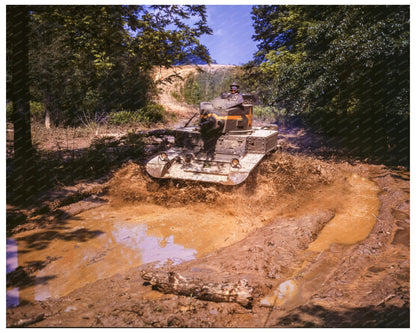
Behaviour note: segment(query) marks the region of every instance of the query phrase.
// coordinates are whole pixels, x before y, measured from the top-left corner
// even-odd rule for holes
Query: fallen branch
[[[250,287],[245,279],[240,280],[236,283],[227,282],[223,283],[206,282],[200,279],[184,277],[177,273],[173,272],[142,272],[142,278],[150,283],[153,287],[155,289],[165,293],[170,293],[194,297],[203,300],[218,302],[235,302],[247,308],[250,308],[253,299],[252,294],[253,289]]]

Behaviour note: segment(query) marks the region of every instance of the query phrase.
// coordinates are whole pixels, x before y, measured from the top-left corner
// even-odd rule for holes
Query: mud
[[[410,197],[409,174],[406,170],[389,168],[320,154],[321,145],[307,145],[309,137],[301,131],[281,133],[282,150],[267,157],[245,184],[236,188],[175,181],[155,182],[146,175],[142,165],[130,162],[116,172],[108,183],[108,193],[100,197],[104,204],[72,216],[58,217],[43,227],[16,232],[8,240],[10,256],[7,263],[10,270],[7,279],[10,306],[7,310],[7,326],[52,327],[409,327],[410,249]],[[235,303],[203,301],[195,296],[164,294],[154,290],[141,276],[143,270],[176,272],[186,277],[219,283],[236,282],[244,278],[253,290],[253,302],[249,308]]]

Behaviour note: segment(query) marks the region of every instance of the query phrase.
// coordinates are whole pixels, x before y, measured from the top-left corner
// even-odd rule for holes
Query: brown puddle
[[[380,205],[380,201],[378,198],[379,189],[372,181],[354,174],[347,179],[352,188],[350,194],[345,196],[342,207],[339,211],[337,211],[335,216],[323,229],[316,240],[309,245],[309,250],[317,252],[329,249],[332,244],[354,244],[365,239],[372,229],[376,221]]]
[[[43,300],[50,297],[61,297],[82,286],[127,270],[145,263],[153,262],[159,266],[169,262],[175,264],[202,256],[222,247],[230,245],[246,237],[249,232],[264,225],[277,216],[281,216],[291,206],[279,196],[269,196],[266,182],[254,198],[235,193],[213,205],[202,203],[169,208],[159,205],[141,202],[134,205],[113,206],[109,204],[77,215],[52,228],[22,232],[7,240],[7,272],[13,272],[18,266],[33,268],[22,284],[7,288],[7,306],[15,306],[25,301]],[[354,175],[349,178],[351,192],[336,197],[328,192],[321,192],[322,197],[314,198],[312,205],[328,209],[330,204],[340,208],[335,217],[323,230],[315,242],[310,245],[309,251],[321,251],[328,248],[332,243],[351,244],[364,239],[373,227],[379,208],[378,189],[372,182],[359,176]],[[298,287],[293,280],[288,280],[279,287],[277,294],[280,300],[276,303],[282,303],[298,294]]]
[[[189,207],[167,208],[150,204],[142,204],[117,208],[107,205],[80,214],[66,221],[60,226],[50,229],[22,232],[7,240],[7,272],[11,272],[19,266],[30,266],[40,268],[29,277],[33,280],[18,288],[7,288],[7,306],[16,306],[24,300],[29,301],[43,300],[50,297],[61,297],[76,289],[96,280],[109,277],[117,273],[122,273],[133,267],[152,262],[161,265],[168,262],[175,264],[212,252],[216,249],[230,244],[243,238],[248,232],[247,228],[242,228],[240,223],[234,215],[225,213],[219,216],[217,211],[210,212],[205,205],[194,205],[191,211]]]

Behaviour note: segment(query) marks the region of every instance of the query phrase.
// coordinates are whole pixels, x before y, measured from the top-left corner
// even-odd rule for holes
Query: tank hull
[[[237,185],[243,183],[247,178],[252,170],[258,165],[265,155],[277,148],[277,127],[265,128],[254,128],[248,131],[240,131],[232,132],[207,140],[203,138],[197,128],[190,127],[176,130],[174,147],[152,158],[146,165],[146,170],[152,177],[166,179],[176,179],[215,183],[226,185]]]

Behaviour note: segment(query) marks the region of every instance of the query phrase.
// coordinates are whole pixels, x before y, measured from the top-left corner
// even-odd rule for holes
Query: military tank
[[[156,178],[176,179],[215,183],[227,185],[237,185],[245,181],[251,172],[259,163],[265,155],[276,149],[277,143],[278,129],[276,125],[272,125],[265,127],[252,127],[253,113],[253,107],[257,101],[256,94],[239,94],[238,85],[233,82],[230,93],[224,93],[210,102],[201,102],[199,110],[199,122],[193,126],[185,126],[174,130],[175,143],[173,147],[166,151],[162,152],[150,159],[146,165],[146,169],[149,175]]]

